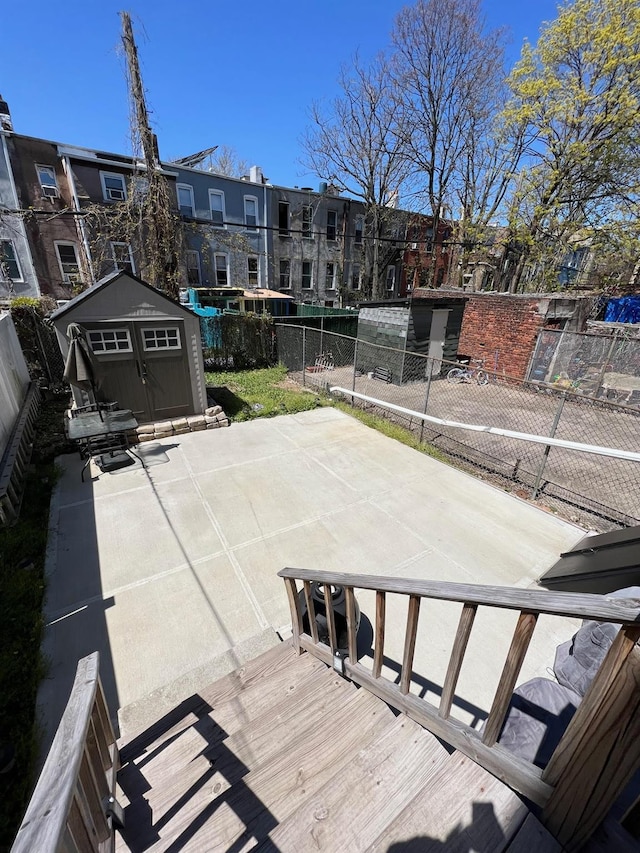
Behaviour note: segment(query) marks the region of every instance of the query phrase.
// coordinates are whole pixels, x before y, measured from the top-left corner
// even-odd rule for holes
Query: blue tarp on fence
[[[640,296],[629,296],[610,299],[606,307],[604,319],[607,322],[632,323],[640,323]]]

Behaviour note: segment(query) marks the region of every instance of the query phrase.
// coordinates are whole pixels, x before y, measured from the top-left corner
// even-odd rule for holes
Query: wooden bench
[[[0,525],[8,524],[16,520],[19,513],[27,470],[32,450],[32,441],[40,399],[39,388],[32,382],[29,387],[11,436],[0,462]]]
[[[390,369],[383,367],[378,366],[374,368],[372,378],[381,381],[388,383],[392,383],[392,374]]]

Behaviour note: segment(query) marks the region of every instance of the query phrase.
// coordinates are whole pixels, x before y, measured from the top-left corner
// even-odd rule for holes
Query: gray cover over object
[[[571,640],[557,647],[553,670],[559,683],[577,692],[580,696],[584,696],[606,654],[619,630],[619,625],[612,623],[602,623],[594,621],[584,621],[582,626]],[[607,598],[640,598],[640,587],[630,587],[610,593]]]

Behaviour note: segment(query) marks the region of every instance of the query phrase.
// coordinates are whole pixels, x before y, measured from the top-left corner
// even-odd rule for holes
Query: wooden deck
[[[190,699],[126,744],[121,744],[120,801],[125,806],[126,826],[116,842],[117,851],[280,851],[398,851],[460,850],[557,851],[561,849],[512,790],[461,753],[450,753],[433,735],[405,716],[396,716],[384,702],[340,676],[309,654],[297,656],[289,643],[280,645]]]

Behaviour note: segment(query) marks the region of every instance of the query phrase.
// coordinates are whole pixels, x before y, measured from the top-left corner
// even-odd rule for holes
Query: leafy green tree
[[[505,122],[526,124],[533,139],[527,150],[528,157],[511,200],[511,225],[521,253],[509,288],[515,290],[520,285],[524,270],[533,263],[551,270],[575,233],[585,228],[596,229],[602,235],[619,229],[621,222],[637,220],[640,177],[640,6],[636,0],[576,0],[560,7],[557,19],[545,25],[535,49],[526,42],[508,81],[513,97],[504,111]]]

